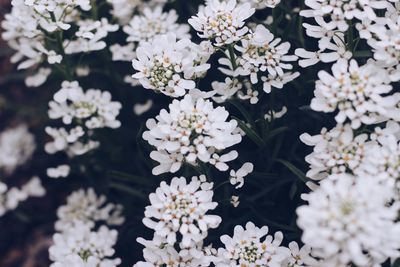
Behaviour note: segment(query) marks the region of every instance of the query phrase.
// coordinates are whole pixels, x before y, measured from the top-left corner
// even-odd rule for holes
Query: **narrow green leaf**
[[[255,127],[255,125],[251,115],[250,114],[243,106],[239,101],[235,100],[232,100],[228,102],[230,103],[242,114],[246,121],[252,125],[252,127]]]
[[[138,190],[132,188],[126,185],[121,184],[117,183],[111,183],[110,186],[110,188],[123,192],[127,193],[128,194],[138,198],[143,199],[143,200],[147,198],[147,195],[146,195]]]
[[[280,127],[273,130],[269,132],[267,136],[267,140],[271,139],[276,136],[288,130],[289,128],[285,126],[281,127]]]
[[[152,186],[153,184],[151,180],[149,180],[149,178],[139,176],[113,170],[109,172],[108,175],[109,176],[113,179],[121,181],[134,183],[143,185],[148,186]]]
[[[249,127],[242,121],[238,118],[233,116],[234,119],[237,120],[239,126],[246,134],[250,139],[260,147],[264,147],[266,145],[264,141],[254,130]]]
[[[308,182],[309,180],[303,172],[295,166],[289,162],[285,160],[281,159],[277,159],[278,162],[282,164],[287,168],[294,174],[304,182]]]

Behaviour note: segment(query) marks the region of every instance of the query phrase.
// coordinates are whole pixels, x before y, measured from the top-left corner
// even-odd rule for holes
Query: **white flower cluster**
[[[392,87],[386,71],[371,63],[359,67],[357,63],[354,59],[349,62],[345,60],[341,60],[332,66],[332,70],[333,76],[323,70],[318,73],[320,79],[316,84],[315,97],[311,103],[311,108],[317,111],[328,112],[332,112],[338,109],[339,111],[335,118],[338,123],[344,123],[347,119],[351,121],[352,128],[358,128],[363,124],[375,124],[385,119],[391,118],[395,119],[399,117],[398,113],[400,112],[396,105],[400,98],[399,94],[387,95],[392,92]]]
[[[296,49],[295,54],[303,58],[298,62],[303,68],[320,62],[336,62],[332,67],[332,74],[323,70],[318,73],[319,77],[311,104],[312,110],[324,112],[335,112],[337,125],[329,131],[324,127],[319,135],[312,136],[306,133],[299,138],[306,144],[313,147],[313,152],[305,158],[311,166],[306,176],[320,183],[308,182],[308,186],[315,191],[303,197],[309,204],[298,208],[298,225],[303,231],[302,241],[313,249],[311,254],[322,261],[317,266],[379,266],[389,258],[398,258],[400,243],[392,237],[399,234],[399,222],[400,156],[399,141],[400,136],[399,115],[399,105],[400,95],[390,83],[400,80],[397,55],[399,50],[395,43],[398,38],[396,25],[398,17],[398,1],[344,1],[306,0],[305,4],[312,9],[300,11],[300,15],[315,19],[318,25],[303,24],[308,36],[319,39],[317,52],[309,52],[304,49]],[[358,43],[355,38],[356,33],[373,48],[374,60],[369,58],[364,65],[359,65],[355,59],[350,59],[357,50]],[[383,122],[387,122],[385,128],[379,128]],[[375,130],[370,130],[368,125],[375,125]]]
[[[186,38],[178,40],[174,33],[163,35],[156,36],[151,42],[142,42],[136,51],[137,59],[133,59],[133,67],[137,72],[132,77],[138,80],[144,88],[156,91],[172,97],[180,97],[185,95],[187,91],[195,90],[196,84],[194,79],[203,76],[205,72],[209,69],[210,65],[206,63],[211,54],[206,42],[200,45],[196,45]]]
[[[151,42],[158,36],[166,34],[175,34],[177,39],[177,40],[190,38],[189,32],[190,28],[187,24],[177,24],[178,16],[176,11],[172,9],[168,12],[163,12],[163,5],[158,5],[153,8],[147,6],[147,4],[141,13],[132,17],[127,25],[123,25],[123,30],[127,36],[126,40],[127,44],[123,45],[117,44],[110,46],[110,50],[112,53],[114,61],[127,61],[131,62],[136,56],[135,47],[142,42]]]
[[[96,129],[103,128],[116,128],[120,127],[120,122],[116,119],[122,106],[119,102],[115,102],[111,100],[111,95],[108,91],[103,92],[97,89],[90,89],[84,92],[77,81],[70,82],[64,81],[60,90],[54,94],[54,100],[50,101],[48,114],[51,119],[61,119],[64,125],[70,129],[63,127],[58,128],[50,127],[46,127],[46,131],[54,140],[46,144],[45,149],[47,153],[53,154],[59,151],[65,151],[71,157],[84,154],[93,149],[99,146],[99,142],[93,139],[93,134]]]
[[[208,1],[206,6],[201,6],[197,15],[188,20],[189,24],[197,31],[200,37],[212,41],[217,46],[222,46],[230,44],[240,40],[242,36],[248,32],[248,28],[245,24],[245,20],[254,14],[255,10],[249,3],[237,4],[236,0],[223,1],[215,0]]]
[[[257,227],[252,222],[248,222],[244,228],[239,225],[234,227],[234,235],[231,237],[227,235],[221,236],[221,241],[225,247],[218,249],[218,255],[214,265],[217,267],[252,267],[258,266],[262,267],[275,266],[279,267],[316,266],[317,261],[310,256],[311,250],[305,246],[300,250],[296,242],[291,242],[288,248],[281,246],[283,235],[281,232],[276,232],[274,236],[268,235],[269,228],[266,225],[261,228]]]
[[[76,221],[80,221],[94,228],[96,222],[103,222],[109,225],[120,225],[124,222],[124,218],[122,215],[122,206],[118,204],[108,203],[106,197],[103,195],[98,196],[92,188],[86,190],[82,189],[73,192],[68,196],[66,205],[60,206],[57,212],[58,220],[55,224],[55,229],[58,231],[64,231],[73,226]]]
[[[128,23],[131,19],[133,14],[137,11],[143,10],[147,8],[152,8],[160,6],[161,8],[168,1],[166,0],[107,0],[107,2],[111,4],[112,8],[112,15],[118,20],[120,24],[124,25]]]
[[[65,40],[64,43],[65,54],[86,53],[92,51],[96,51],[104,49],[106,47],[106,43],[103,39],[108,36],[108,33],[117,31],[120,27],[117,25],[110,24],[106,18],[101,18],[101,20],[78,20],[77,24],[79,28],[75,35],[76,38],[73,40]]]
[[[306,144],[314,147],[313,152],[305,158],[310,165],[310,169],[307,173],[308,177],[317,181],[325,178],[331,174],[341,174],[348,173],[362,177],[365,176],[371,176],[387,185],[394,186],[400,190],[400,170],[399,166],[400,160],[400,138],[400,125],[390,120],[384,129],[376,128],[374,132],[369,135],[367,133],[356,135],[349,125],[339,125],[329,131],[324,128],[319,135],[311,136],[308,134],[303,134],[300,138]]]
[[[258,25],[253,33],[250,34],[241,40],[241,46],[236,46],[236,49],[242,54],[238,60],[238,62],[241,69],[241,75],[250,75],[250,80],[252,84],[257,84],[260,78],[263,83],[263,90],[267,93],[271,93],[271,87],[282,88],[287,83],[293,80],[299,76],[299,73],[285,72],[285,70],[291,70],[293,66],[286,62],[296,61],[298,56],[291,55],[287,55],[290,48],[290,43],[288,42],[280,43],[281,39],[277,38],[266,28],[262,25]]]
[[[31,157],[36,147],[34,137],[28,130],[26,125],[23,124],[13,128],[8,129],[0,133],[0,173],[7,174],[12,174],[15,170],[18,167],[25,164]]]
[[[34,176],[27,182],[20,189],[15,187],[8,188],[6,184],[0,181],[0,217],[4,215],[8,211],[15,210],[20,203],[26,200],[30,197],[39,197],[44,196],[46,192],[44,188],[41,183],[40,178],[36,176]]]
[[[304,230],[302,238],[303,242],[313,246],[312,255],[324,260],[317,266],[349,266],[350,262],[358,266],[378,266],[389,258],[399,257],[400,244],[397,238],[400,233],[400,223],[397,222],[400,205],[397,201],[393,203],[394,193],[393,187],[382,184],[374,177],[354,177],[343,173],[343,175],[333,175],[328,179],[321,182],[320,188],[304,197],[309,204],[298,208],[298,226]]]
[[[155,231],[153,240],[149,241],[139,238],[138,242],[146,246],[143,252],[146,262],[138,262],[134,267],[147,266],[177,266],[181,267],[188,266],[209,266],[212,256],[207,253],[207,249],[203,247],[203,240],[207,237],[208,229],[217,228],[221,221],[219,216],[206,214],[207,212],[216,208],[217,202],[212,202],[213,192],[213,183],[206,182],[206,177],[192,177],[189,184],[184,177],[174,177],[169,185],[163,181],[153,194],[149,195],[151,205],[146,207],[145,216],[143,222],[146,226]]]
[[[143,10],[143,15],[137,15],[133,16],[128,25],[123,27],[124,32],[128,35],[127,42],[151,42],[156,36],[170,33],[174,33],[178,39],[190,38],[189,31],[190,29],[188,25],[184,24],[177,24],[178,16],[175,10],[163,13],[161,5],[153,9],[147,8]]]
[[[90,266],[103,267],[117,267],[121,262],[120,258],[111,259],[115,252],[113,248],[117,241],[118,232],[113,229],[109,229],[106,224],[111,225],[119,225],[123,223],[125,219],[121,216],[122,206],[109,203],[107,205],[105,196],[97,196],[93,189],[85,190],[81,189],[71,194],[68,198],[66,206],[61,206],[58,210],[58,220],[55,225],[56,230],[60,232],[54,234],[53,239],[54,244],[49,249],[50,259],[54,262],[49,266],[54,267],[86,267]],[[103,223],[98,227],[99,222]]]
[[[227,121],[229,114],[224,107],[220,107],[214,108],[212,102],[201,98],[197,99],[193,99],[190,95],[186,95],[182,100],[174,100],[169,106],[169,112],[163,109],[155,119],[149,119],[146,124],[149,130],[143,133],[143,138],[156,148],[156,151],[151,152],[150,157],[161,164],[153,169],[153,174],[157,175],[166,172],[174,173],[180,169],[184,162],[195,165],[201,162],[213,164],[218,169],[222,171],[228,170],[228,166],[226,162],[233,160],[237,157],[237,152],[232,150],[229,154],[220,155],[221,151],[241,142],[241,134],[234,133],[237,127],[237,123],[235,120]]]
[[[52,119],[62,119],[63,124],[72,127],[69,131],[64,128],[57,128],[47,127],[46,132],[53,137],[54,141],[46,144],[46,151],[51,154],[60,151],[66,151],[70,156],[81,155],[98,146],[98,142],[91,140],[85,142],[81,141],[81,137],[85,136],[90,138],[94,130],[100,128],[118,128],[122,124],[116,119],[122,106],[119,102],[115,102],[111,101],[111,95],[108,91],[103,92],[97,89],[89,89],[85,93],[76,81],[70,82],[64,81],[60,90],[54,94],[54,101],[50,101],[49,106],[49,117]]]
[[[274,8],[282,1],[280,0],[238,0],[239,3],[250,3],[253,8],[258,9],[263,9],[268,7],[269,8]]]

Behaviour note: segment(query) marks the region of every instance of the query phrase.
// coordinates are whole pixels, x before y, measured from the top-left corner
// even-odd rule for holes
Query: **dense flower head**
[[[115,230],[111,230],[103,225],[97,230],[92,230],[90,226],[81,222],[77,222],[71,227],[60,233],[56,233],[53,237],[54,244],[49,248],[49,253],[50,259],[54,262],[49,266],[54,267],[86,267],[90,266],[103,267],[117,267],[121,262],[120,258],[111,259],[115,252],[113,247],[117,241],[118,232]]]
[[[394,95],[386,95],[392,91],[392,87],[389,83],[388,74],[384,69],[378,67],[374,64],[368,63],[365,65],[359,66],[355,60],[348,61],[344,60],[340,60],[332,66],[332,75],[325,71],[320,71],[318,75],[320,79],[316,83],[315,97],[311,103],[311,108],[316,111],[331,112],[338,110],[338,114],[334,117],[338,123],[344,123],[346,119],[350,120],[352,128],[357,129],[363,124],[372,124],[377,123],[386,118],[387,119],[396,114],[398,111],[395,106],[398,96]]]
[[[145,246],[143,250],[143,254],[145,262],[141,261],[136,263],[133,267],[167,267],[171,266],[178,267],[203,267],[210,266],[213,257],[207,253],[206,248],[203,248],[199,245],[190,248],[184,249],[177,249],[173,246],[166,244],[158,245],[153,242],[155,241],[148,241],[141,238],[137,238],[139,243]]]
[[[34,137],[28,130],[27,125],[23,124],[16,127],[8,129],[0,133],[0,173],[3,172],[6,174],[10,174],[14,172],[16,168],[24,164],[31,158],[36,146],[35,142]]]
[[[364,1],[352,0],[347,1],[343,0],[306,0],[305,3],[310,9],[305,10],[301,11],[301,15],[305,17],[316,17],[320,18],[327,17],[327,22],[331,28],[336,28],[341,31],[346,31],[349,26],[347,21],[356,18],[359,20],[368,19],[372,20],[377,17],[376,10],[386,9],[390,2],[386,0],[381,1],[375,0],[368,0]]]
[[[163,154],[163,157],[175,158],[177,162],[168,166],[160,166],[153,169],[153,173],[157,174],[165,172],[175,172],[180,169],[182,163],[185,162],[196,165],[200,162],[210,163],[214,165],[222,171],[227,170],[227,165],[219,160],[219,152],[234,145],[241,141],[241,135],[233,132],[237,129],[237,123],[235,120],[227,121],[229,114],[224,107],[220,107],[214,108],[212,102],[203,98],[193,99],[190,95],[186,95],[182,100],[174,100],[169,106],[169,111],[163,109],[155,119],[149,119],[146,124],[149,130],[143,133],[143,138],[156,148],[158,152],[153,152],[152,158],[161,160],[162,165],[164,160],[157,155]]]
[[[355,172],[360,176],[372,176],[388,185],[396,188],[400,193],[400,144],[399,139],[400,135],[400,125],[394,121],[389,121],[384,129],[377,127],[370,137],[374,140],[374,145],[370,145],[366,151],[364,160],[360,166]]]
[[[320,134],[312,136],[306,133],[302,134],[300,138],[305,145],[313,146],[313,152],[304,158],[310,165],[310,169],[307,173],[308,177],[315,180],[320,180],[331,174],[339,174],[348,172],[352,173],[363,163],[367,148],[373,145],[367,134],[362,134],[355,136],[354,131],[348,123],[344,125],[338,125],[329,131],[325,128],[323,128]]]
[[[241,37],[247,33],[248,29],[244,21],[254,14],[255,10],[249,3],[239,4],[234,0],[224,1],[212,0],[207,2],[206,6],[201,6],[197,15],[188,20],[189,24],[196,30],[201,38],[207,39],[213,41],[213,44],[217,46],[221,46],[233,43],[241,39]]]
[[[255,226],[252,222],[248,222],[244,228],[239,225],[234,227],[234,233],[232,237],[227,235],[221,236],[221,241],[225,247],[218,249],[218,262],[216,263],[216,267],[252,267],[261,266],[265,267],[270,266],[283,266],[283,262],[289,257],[290,253],[289,249],[281,246],[280,245],[283,239],[283,234],[280,232],[276,232],[274,236],[268,235],[268,227],[264,226],[261,228]]]
[[[103,195],[98,196],[92,188],[86,190],[82,189],[73,192],[68,196],[66,205],[60,206],[57,212],[58,219],[54,226],[57,231],[64,231],[73,226],[78,221],[86,224],[93,228],[97,222],[104,222],[108,225],[121,225],[124,221],[124,217],[121,215],[122,211],[122,206],[118,204],[107,203],[107,198]]]
[[[150,42],[142,42],[136,51],[137,59],[133,59],[133,67],[137,72],[132,77],[139,80],[144,88],[153,90],[167,95],[173,97],[179,97],[185,95],[186,91],[190,91],[196,87],[194,79],[202,75],[209,69],[210,65],[206,63],[209,58],[210,54],[205,50],[206,46],[200,46],[193,43],[186,38],[177,41],[177,36],[173,33],[157,36]]]
[[[62,119],[63,123],[67,125],[71,124],[75,120],[83,121],[82,125],[89,129],[104,128],[104,127],[113,128],[117,128],[120,126],[120,122],[116,118],[122,106],[119,102],[113,102],[111,99],[111,94],[106,91],[103,92],[97,89],[88,89],[85,93],[77,81],[70,82],[65,81],[62,83],[62,87],[54,96],[54,100],[49,102],[49,117],[52,119]]]
[[[153,9],[147,8],[143,9],[143,15],[136,15],[130,20],[129,24],[123,27],[124,32],[128,35],[127,42],[143,42],[141,41],[151,42],[156,36],[164,34],[173,33],[176,35],[177,39],[190,38],[189,31],[190,29],[188,25],[184,24],[177,24],[178,16],[175,10],[171,10],[168,12],[163,13],[161,5]]]
[[[287,55],[290,48],[290,43],[286,42],[282,43],[280,38],[275,38],[273,34],[266,28],[262,25],[258,25],[253,33],[249,34],[247,38],[243,38],[240,45],[235,48],[241,52],[241,58],[239,59],[239,63],[244,72],[243,74],[250,75],[250,80],[252,84],[257,84],[260,78],[263,82],[263,90],[268,93],[271,92],[271,87],[275,87],[282,88],[283,85],[291,80],[295,79],[300,73],[293,73],[283,72],[286,70],[290,70],[294,67],[286,62],[295,61],[298,56],[291,55]],[[288,75],[292,78],[290,79],[278,79],[284,77]]]
[[[400,225],[397,221],[400,206],[398,202],[390,204],[394,196],[393,188],[380,183],[375,177],[355,177],[348,175],[334,175],[328,179],[322,181],[319,189],[303,197],[308,201],[308,205],[302,206],[297,209],[299,227],[303,230],[302,241],[313,248],[313,255],[323,260],[318,266],[348,266],[351,262],[357,266],[377,266],[390,257],[398,257],[400,244],[398,240]]]
[[[203,178],[193,177],[189,183],[184,177],[174,177],[169,185],[163,181],[153,194],[149,195],[151,205],[146,207],[145,216],[143,223],[148,227],[155,230],[155,236],[160,238],[170,245],[174,245],[177,241],[183,248],[191,247],[195,244],[200,242],[208,235],[208,229],[215,228],[220,224],[221,220],[219,216],[206,214],[207,212],[216,208],[217,203],[212,201],[213,193],[212,188],[214,184],[203,181]],[[178,240],[177,233],[181,234],[181,240]]]
[[[147,8],[153,8],[162,7],[168,0],[107,0],[107,2],[111,4],[112,8],[112,14],[118,21],[121,25],[125,25],[129,23],[135,11],[139,11],[143,10]]]

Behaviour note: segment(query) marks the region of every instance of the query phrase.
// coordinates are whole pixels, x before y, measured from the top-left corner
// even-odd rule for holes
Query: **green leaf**
[[[126,185],[120,184],[115,182],[110,184],[110,188],[123,192],[127,193],[128,194],[138,198],[143,199],[143,200],[147,198],[147,195],[143,193],[138,190],[132,188]]]
[[[234,119],[237,120],[239,126],[246,134],[250,139],[260,147],[264,147],[266,145],[264,141],[254,130],[249,127],[242,121],[238,118],[233,116]]]
[[[288,127],[284,126],[282,127],[280,127],[269,132],[267,136],[267,140],[271,139],[276,136],[279,135],[279,134],[284,132],[289,129]]]
[[[147,186],[153,186],[153,182],[148,178],[130,174],[118,171],[115,171],[113,170],[109,172],[108,175],[109,176],[113,179],[125,182],[129,182]]]
[[[232,100],[228,102],[230,103],[242,114],[246,121],[252,125],[252,127],[255,127],[255,125],[251,115],[250,114],[243,106],[239,101],[235,100]]]
[[[282,164],[294,174],[304,182],[308,182],[309,180],[303,172],[295,166],[289,162],[285,160],[281,159],[277,159],[278,162]]]

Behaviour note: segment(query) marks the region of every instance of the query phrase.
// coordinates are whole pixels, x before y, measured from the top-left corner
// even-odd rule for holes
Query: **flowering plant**
[[[11,0],[1,23],[3,44],[1,55],[7,67],[0,83],[0,134],[0,225],[10,230],[0,234],[0,251],[6,251],[0,266],[9,267],[21,264],[7,258],[14,245],[5,241],[16,239],[24,245],[24,232],[31,236],[39,230],[38,244],[43,244],[34,253],[46,256],[34,266],[69,267],[384,267],[400,267],[400,0],[192,0]]]

